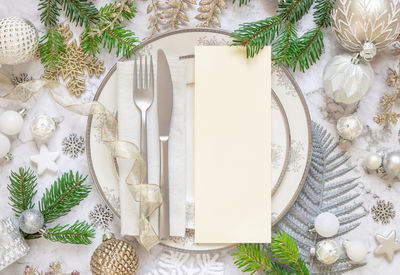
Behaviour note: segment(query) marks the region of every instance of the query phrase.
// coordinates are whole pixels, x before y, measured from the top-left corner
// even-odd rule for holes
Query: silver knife
[[[160,185],[163,203],[160,208],[159,225],[159,235],[161,240],[169,238],[170,234],[169,205],[168,157],[168,143],[173,103],[173,87],[170,70],[167,59],[163,50],[158,49],[157,68],[157,88],[158,110],[159,142],[160,140]]]

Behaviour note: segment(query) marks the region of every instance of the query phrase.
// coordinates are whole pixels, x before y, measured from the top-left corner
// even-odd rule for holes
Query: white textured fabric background
[[[393,58],[389,49],[379,54],[373,62],[376,78],[371,92],[362,100],[357,108],[339,106],[326,99],[322,87],[321,77],[323,69],[329,58],[336,54],[345,52],[336,41],[330,30],[325,30],[326,50],[320,61],[305,73],[295,72],[294,76],[306,97],[313,120],[322,124],[334,134],[335,119],[344,112],[351,112],[356,109],[358,115],[366,127],[362,137],[346,148],[352,157],[352,162],[357,165],[356,171],[361,177],[359,187],[355,191],[361,194],[360,199],[364,201],[364,206],[368,211],[379,198],[394,202],[395,210],[400,211],[400,203],[398,199],[400,191],[400,184],[396,182],[392,183],[383,180],[374,175],[366,175],[360,165],[367,152],[373,152],[380,149],[399,149],[398,126],[385,130],[375,125],[372,119],[377,107],[379,98],[387,89],[385,82],[387,68],[397,66],[397,58]],[[187,255],[155,248],[150,255],[140,249],[140,269],[138,274],[241,274],[234,266],[228,251],[215,255]],[[69,272],[75,269],[85,275],[90,275],[89,263],[91,255],[101,240],[102,231],[97,229],[97,237],[93,244],[88,246],[68,245],[53,243],[44,239],[29,241],[32,252],[0,273],[6,275],[18,275],[23,273],[24,267],[28,264],[32,264],[44,270],[50,261],[60,261],[63,265],[63,272]],[[395,256],[394,261],[390,264],[383,258],[374,256],[373,251],[376,247],[375,234],[387,234],[392,230],[399,229],[400,221],[399,215],[388,225],[375,224],[370,214],[361,220],[362,225],[344,237],[348,239],[358,239],[368,244],[370,253],[367,258],[367,265],[347,274],[396,274],[400,264],[400,255]],[[30,110],[26,121],[30,121],[36,113],[44,113],[54,116],[64,117],[64,121],[49,144],[50,151],[61,151],[62,138],[73,132],[85,136],[87,118],[67,113],[57,106],[44,93],[37,96],[27,105]],[[7,179],[11,169],[30,165],[29,156],[38,153],[27,128],[29,123],[25,123],[25,128],[18,139],[14,140],[12,147],[15,158],[11,163],[0,166],[0,208],[2,212],[0,217],[12,215],[8,202]],[[252,0],[248,6],[242,7],[234,6],[227,0],[228,8],[220,18],[222,28],[232,32],[241,22],[260,19],[273,13],[278,2],[274,0]],[[37,8],[38,0],[0,0],[0,18],[13,15],[28,18],[43,34],[44,28],[39,20],[40,14]],[[81,205],[59,221],[63,223],[72,222],[76,219],[87,219],[89,211],[98,203],[103,202],[95,187],[90,195]],[[147,1],[137,1],[137,16],[130,26],[140,38],[148,37],[151,32],[147,29],[148,21],[146,13]],[[35,78],[39,77],[43,70],[38,60],[23,65],[15,66],[3,66],[0,71],[10,76],[25,72]],[[62,172],[67,169],[78,170],[85,175],[89,173],[85,154],[74,161],[62,154],[57,164]],[[99,79],[93,78],[85,80],[87,91],[81,97],[82,102],[92,99],[104,75]],[[40,191],[36,198],[40,198],[41,191],[58,177],[47,173],[38,179]],[[117,60],[114,56],[103,51],[100,58],[105,60],[106,73]],[[312,17],[308,16],[299,24],[300,32],[309,28],[312,24]],[[18,109],[20,105],[1,100],[0,108]],[[192,10],[188,13],[190,20],[188,27],[195,27],[199,22],[194,19],[196,11]],[[115,220],[112,226],[113,232],[119,232],[119,225]],[[100,6],[109,1],[96,0],[95,5]]]

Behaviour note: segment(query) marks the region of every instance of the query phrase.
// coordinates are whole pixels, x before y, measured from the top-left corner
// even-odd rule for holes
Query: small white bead
[[[14,135],[18,134],[22,130],[23,124],[23,120],[22,116],[18,112],[12,111],[4,111],[0,116],[0,132],[2,132],[7,135]]]
[[[11,145],[9,140],[8,137],[0,133],[0,158],[2,158],[6,156],[9,153]]]
[[[355,263],[362,263],[365,259],[368,252],[368,248],[367,247],[363,242],[359,241],[345,241],[343,244],[344,248],[345,246],[346,253],[349,259],[353,261]]]
[[[323,212],[316,217],[314,222],[314,226],[317,233],[323,237],[329,238],[337,234],[340,224],[338,219],[334,214],[327,212]]]
[[[366,158],[364,163],[365,167],[371,170],[377,170],[382,164],[382,157],[380,154],[376,153],[370,153]]]

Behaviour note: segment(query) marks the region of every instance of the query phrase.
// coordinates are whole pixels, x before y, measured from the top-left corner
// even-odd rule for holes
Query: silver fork
[[[140,148],[142,156],[147,166],[147,111],[153,102],[154,92],[154,78],[153,63],[152,56],[150,56],[150,60],[149,71],[148,68],[148,57],[144,55],[144,70],[143,67],[142,56],[140,56],[140,61],[139,76],[137,70],[137,60],[135,57],[134,70],[134,80],[135,82],[133,94],[134,103],[141,112],[141,129]],[[145,179],[145,183],[147,181],[148,173],[148,168]]]

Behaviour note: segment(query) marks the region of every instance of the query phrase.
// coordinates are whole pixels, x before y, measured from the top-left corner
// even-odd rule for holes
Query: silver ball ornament
[[[383,160],[383,167],[386,173],[387,173],[393,176],[399,176],[400,174],[400,151],[396,151],[386,154]]]
[[[366,158],[364,161],[364,165],[367,169],[374,170],[375,170],[379,169],[382,165],[382,156],[378,153],[370,153]]]
[[[47,141],[51,138],[55,131],[56,127],[56,123],[54,119],[47,115],[44,114],[40,114],[35,116],[31,122],[30,129],[33,136],[36,139],[43,142]]]
[[[23,212],[22,212],[19,218],[19,226],[22,231],[28,234],[33,234],[38,232],[43,227],[44,223],[44,218],[41,212],[35,209],[30,209]]]
[[[341,250],[339,246],[336,241],[327,239],[329,240],[323,240],[317,243],[315,249],[312,250],[312,252],[320,262],[329,265],[334,263],[339,259],[341,252]]]
[[[359,136],[360,136],[363,130],[363,126],[359,118],[353,115],[349,115],[351,116],[347,116],[340,118],[337,122],[337,129],[338,133],[343,139],[351,141],[355,139]]]

